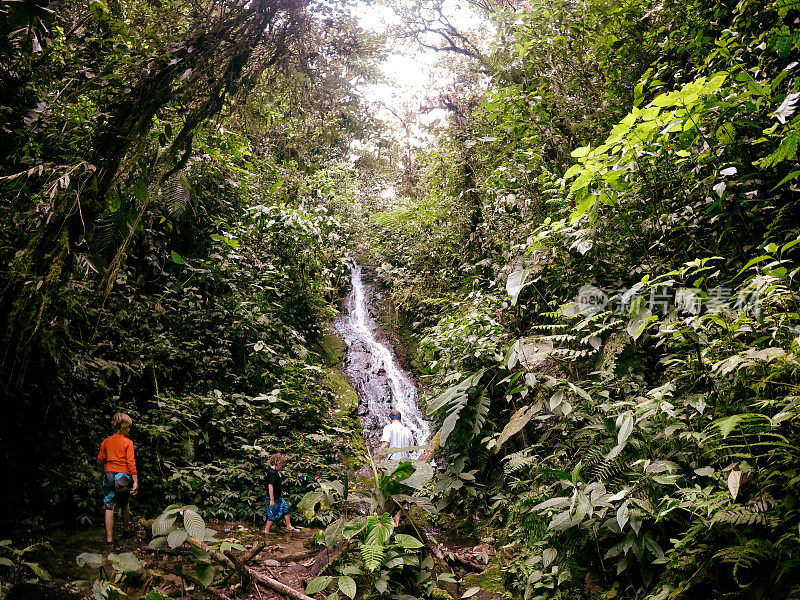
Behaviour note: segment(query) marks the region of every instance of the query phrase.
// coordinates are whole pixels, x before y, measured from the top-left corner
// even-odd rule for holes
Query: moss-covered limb
[[[29,351],[34,337],[49,314],[50,307],[68,273],[67,262],[70,256],[69,231],[65,227],[57,236],[52,247],[40,260],[32,249],[22,255],[13,268],[8,286],[3,295],[3,304],[10,306],[3,327],[3,339],[5,351],[2,360],[2,369],[5,374],[3,386],[15,387],[24,381],[29,358]]]

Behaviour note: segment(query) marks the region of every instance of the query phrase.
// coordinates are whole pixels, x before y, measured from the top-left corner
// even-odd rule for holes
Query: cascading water
[[[388,413],[394,407],[402,414],[402,422],[413,432],[416,446],[428,443],[430,432],[429,424],[417,406],[417,388],[406,372],[401,368],[391,347],[376,338],[377,326],[367,310],[375,294],[374,286],[363,281],[361,266],[356,261],[351,261],[351,277],[352,289],[345,301],[345,311],[335,322],[336,331],[348,347],[345,362],[345,370],[359,397],[359,413],[366,443],[374,449],[379,445],[383,426],[389,422]]]

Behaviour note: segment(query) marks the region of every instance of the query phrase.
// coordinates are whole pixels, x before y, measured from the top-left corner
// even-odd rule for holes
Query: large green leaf
[[[208,587],[213,582],[215,570],[213,564],[198,564],[195,570],[197,578],[203,585],[204,587]]]
[[[729,474],[727,481],[727,486],[730,493],[734,501],[735,501],[738,495],[741,481],[742,473],[739,469],[733,469]]]
[[[172,529],[177,518],[177,514],[165,512],[158,516],[153,522],[151,527],[153,536],[155,537],[167,535]]]
[[[506,284],[506,290],[511,300],[512,305],[516,304],[519,294],[525,286],[527,278],[531,271],[525,268],[523,261],[520,260],[515,266],[509,275]]]
[[[194,510],[186,508],[183,515],[184,527],[189,536],[199,540],[204,540],[206,529],[205,524],[201,516]]]
[[[412,466],[415,468],[414,472],[406,478],[402,480],[403,484],[416,489],[420,489],[426,485],[434,476],[434,470],[430,463],[423,461],[411,461]]]
[[[325,492],[318,490],[312,491],[305,494],[298,504],[298,508],[308,520],[312,519],[316,513],[316,505],[322,502],[325,496]]]
[[[321,576],[313,579],[309,582],[306,588],[306,594],[311,595],[315,594],[321,591],[326,588],[330,584],[334,577],[328,576]]]
[[[512,436],[521,431],[538,411],[541,407],[541,403],[537,403],[532,405],[522,407],[516,411],[504,428],[494,446],[494,451],[499,451],[501,445],[507,441]]]
[[[324,534],[325,545],[328,547],[333,547],[338,541],[342,539],[346,521],[345,517],[341,517],[332,523],[325,529]]]
[[[641,336],[653,315],[651,311],[642,305],[631,315],[629,322],[626,328],[626,330],[631,337],[636,340]]]
[[[356,582],[350,577],[346,575],[339,576],[338,585],[339,590],[351,599],[355,597],[357,590]]]
[[[167,542],[170,547],[174,549],[180,546],[185,542],[188,537],[187,531],[183,529],[177,529],[170,532],[167,537]]]
[[[416,549],[420,548],[424,546],[424,544],[414,537],[410,535],[406,534],[397,534],[393,537],[398,545],[405,549]]]
[[[107,556],[111,562],[114,569],[121,572],[134,572],[138,571],[144,567],[144,563],[139,560],[135,555],[129,552],[119,554],[111,553]]]
[[[362,516],[357,516],[346,523],[343,533],[343,537],[346,539],[351,539],[363,531],[367,525],[367,519]]]
[[[99,554],[93,553],[87,553],[85,552],[80,554],[76,557],[76,561],[78,565],[82,567],[87,566],[91,568],[100,568],[104,564],[105,560],[103,556]]]
[[[443,422],[440,432],[440,441],[441,445],[444,445],[452,432],[453,431],[458,420],[461,412],[466,404],[466,396],[464,396],[462,402],[454,406]]]
[[[617,437],[617,445],[623,448],[634,429],[634,419],[632,415],[624,415],[621,420]]]
[[[198,562],[211,563],[211,557],[207,550],[203,548],[199,548],[195,546],[188,546],[191,553]]]
[[[29,562],[23,561],[22,564],[28,566],[39,579],[46,580],[50,581],[51,577],[49,573],[37,563],[33,562]]]

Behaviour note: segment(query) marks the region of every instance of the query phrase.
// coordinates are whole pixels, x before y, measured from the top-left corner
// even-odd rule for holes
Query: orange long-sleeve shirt
[[[122,434],[117,432],[102,441],[97,459],[97,464],[101,466],[105,463],[105,470],[133,475],[137,474],[134,452],[133,442]]]

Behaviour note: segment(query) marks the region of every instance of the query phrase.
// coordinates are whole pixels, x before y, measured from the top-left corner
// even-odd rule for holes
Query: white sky
[[[447,69],[437,69],[437,63],[447,54],[419,47],[413,42],[402,45],[395,41],[395,51],[389,55],[382,65],[381,70],[386,79],[385,83],[363,85],[361,89],[365,99],[373,105],[376,116],[385,122],[396,140],[404,147],[408,142],[413,147],[423,147],[432,141],[431,135],[424,130],[430,126],[434,127],[445,119],[446,111],[440,108],[422,111],[421,107],[437,107],[439,94],[453,81],[447,75]],[[359,1],[356,7],[356,15],[362,28],[384,34],[387,28],[401,23],[400,17],[389,8],[375,3],[366,4]],[[473,29],[481,20],[472,12],[456,4],[457,0],[449,0],[446,5],[448,16],[455,25],[463,30]],[[406,134],[397,115],[406,115],[413,114],[410,140]],[[381,195],[386,199],[394,198],[394,190],[389,188]],[[354,156],[359,153],[359,146],[355,145],[352,149]]]
[[[388,56],[382,65],[382,72],[387,79],[387,83],[363,85],[363,90],[367,99],[384,104],[396,112],[401,113],[406,109],[410,108],[416,111],[426,98],[434,95],[447,83],[434,79],[433,68],[439,57],[436,52],[407,45]],[[357,14],[360,25],[365,29],[384,33],[389,26],[401,24],[400,18],[388,7],[373,3],[359,4]],[[378,113],[383,119],[396,120],[389,111],[379,109]],[[445,116],[442,110],[432,117],[428,116],[423,120],[430,122]]]
[[[387,83],[363,85],[364,94],[367,99],[387,106],[392,110],[398,113],[411,110],[418,114],[418,124],[429,125],[445,118],[445,110],[436,109],[423,113],[418,112],[421,106],[437,106],[436,97],[452,81],[442,74],[442,70],[436,70],[436,64],[445,54],[418,47],[413,41],[403,46],[397,43],[397,50],[386,59],[381,67]],[[367,4],[358,2],[356,13],[361,26],[365,29],[383,33],[389,26],[400,24],[401,20],[390,8],[374,3]],[[471,11],[452,0],[445,4],[449,18],[458,27],[464,30],[473,29],[481,19]],[[391,110],[378,110],[378,115],[388,121],[398,122],[391,114]],[[421,130],[417,127],[415,145],[425,143],[425,137]]]

